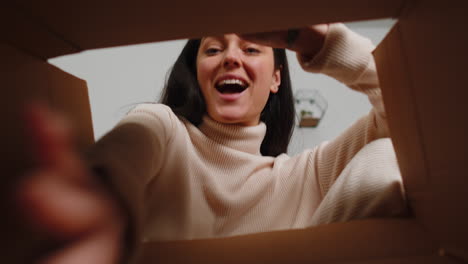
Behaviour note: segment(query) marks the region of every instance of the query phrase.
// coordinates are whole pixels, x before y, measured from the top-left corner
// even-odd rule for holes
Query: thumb
[[[70,123],[61,115],[50,110],[46,105],[37,102],[27,105],[24,114],[26,124],[27,134],[29,134],[31,150],[36,163],[39,168],[48,168],[63,169],[64,166],[70,166],[70,161],[77,161],[77,157],[74,153],[71,128]]]
[[[30,172],[28,176],[18,186],[18,200],[26,215],[35,221],[34,225],[42,229],[50,232],[60,237],[71,237],[103,224],[102,221],[115,213],[113,201],[104,189],[95,181],[85,164],[76,153],[72,143],[70,126],[65,119],[42,104],[34,103],[26,107],[25,116],[32,144],[31,148],[37,163],[37,168]]]

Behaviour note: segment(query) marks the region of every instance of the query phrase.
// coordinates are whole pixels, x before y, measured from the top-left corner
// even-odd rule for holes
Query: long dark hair
[[[175,114],[186,119],[197,127],[202,121],[202,117],[206,114],[206,104],[197,80],[196,58],[201,41],[200,39],[193,39],[188,41],[172,68],[163,91],[160,102],[170,107]],[[262,155],[275,157],[286,152],[288,147],[293,130],[295,121],[295,112],[293,96],[286,53],[284,49],[273,49],[274,55],[275,69],[280,69],[281,79],[281,83],[277,93],[270,93],[268,100],[261,114],[260,118],[266,125],[267,129],[265,137],[261,145],[260,151]]]

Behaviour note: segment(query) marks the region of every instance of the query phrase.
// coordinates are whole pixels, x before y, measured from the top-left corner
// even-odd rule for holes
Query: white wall
[[[98,139],[115,125],[133,105],[143,102],[152,102],[159,98],[168,71],[183,47],[185,40],[173,41],[88,51],[77,54],[50,59],[50,63],[80,78],[87,80],[89,91],[95,136]],[[296,128],[289,150],[290,155],[296,153],[303,149],[312,147],[325,140],[332,139],[356,120],[370,110],[370,105],[367,100],[366,96],[353,91],[336,81],[325,76],[307,73],[302,70],[297,62],[294,53],[288,52],[292,80],[294,89],[314,88],[318,90],[328,102],[328,109],[318,128]],[[394,22],[390,20],[380,20],[378,21],[349,23],[348,26],[357,32],[372,39],[377,45]]]
[[[108,131],[131,109],[132,105],[143,102],[155,101],[163,87],[167,71],[175,61],[185,42],[184,40],[175,41],[102,49],[87,51],[81,53],[50,59],[50,63],[74,75],[87,81],[89,91],[95,138],[98,139]]]

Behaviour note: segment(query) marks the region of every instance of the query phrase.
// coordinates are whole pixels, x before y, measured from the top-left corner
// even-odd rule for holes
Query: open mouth
[[[225,94],[233,94],[240,93],[247,89],[248,87],[248,83],[247,85],[244,81],[237,79],[224,79],[226,80],[222,80],[217,83],[216,83],[215,87],[220,93]]]

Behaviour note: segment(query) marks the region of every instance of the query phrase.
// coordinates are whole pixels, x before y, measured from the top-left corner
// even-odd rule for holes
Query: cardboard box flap
[[[0,120],[1,136],[4,140],[2,144],[2,153],[9,153],[4,157],[0,167],[5,175],[14,176],[24,171],[31,163],[31,158],[27,155],[31,154],[30,142],[25,139],[31,139],[30,131],[25,128],[23,112],[25,105],[31,101],[40,101],[59,111],[69,119],[74,127],[77,143],[82,150],[94,143],[93,129],[86,82],[67,73],[33,56],[28,55],[9,45],[0,44],[0,53],[2,60],[0,70],[2,78],[3,98],[0,108],[2,113]]]
[[[67,41],[57,34],[51,31],[46,27],[40,23],[31,15],[11,3],[5,3],[0,10],[0,21],[1,41],[8,43],[29,54],[44,59],[59,56],[65,54],[79,52],[80,49]]]
[[[407,63],[408,58],[405,53],[401,44],[402,41],[399,22],[391,30],[374,52],[378,72],[389,125],[390,132],[396,152],[400,169],[404,175],[404,184],[408,195],[422,190],[426,187],[428,170],[424,155],[423,143],[420,137],[421,130],[418,126],[418,118],[416,109],[415,100],[410,88],[412,84],[410,74]]]
[[[0,192],[4,201],[10,201],[11,203],[0,203],[2,214],[0,221],[3,239],[0,243],[0,252],[2,256],[2,263],[32,263],[26,259],[42,252],[37,250],[51,245],[42,236],[25,227],[16,214],[21,204],[18,200],[13,204],[12,186],[29,176],[28,171],[32,166],[37,165],[39,153],[44,153],[32,144],[32,138],[38,135],[27,124],[24,114],[25,106],[32,101],[39,101],[46,104],[67,117],[74,129],[74,138],[80,151],[82,151],[91,145],[94,141],[92,122],[86,82],[71,75],[47,63],[43,60],[25,53],[12,46],[0,42],[0,56],[2,60],[0,67],[0,74],[2,81],[2,98],[0,106],[0,135],[2,139],[0,168],[3,177],[0,186]]]
[[[176,0],[168,1],[156,1],[138,0],[133,2],[108,0],[98,1],[84,0],[71,3],[66,1],[50,0],[39,1],[29,0],[18,1],[25,11],[32,13],[39,23],[45,26],[52,32],[56,32],[69,42],[82,49],[90,49],[141,43],[183,38],[187,38],[231,32],[253,32],[300,26],[325,22],[360,20],[388,17],[396,17],[403,4],[404,0],[356,0],[351,2],[347,0],[309,1],[292,0],[282,4],[266,3],[262,1],[240,0],[232,4],[217,0],[185,1]]]
[[[434,254],[437,250],[437,244],[433,242],[415,220],[403,219],[373,219],[371,220],[361,220],[344,223],[337,223],[302,229],[268,232],[263,233],[222,238],[180,241],[154,242],[144,243],[136,263],[212,263],[242,263],[246,264],[263,263],[277,264],[292,263],[386,263],[390,260],[404,257],[431,256],[438,257]],[[424,263],[439,263],[432,260]]]
[[[466,32],[466,15],[463,1],[453,1],[449,4],[443,4],[438,0],[418,2],[401,17],[397,25],[382,43],[375,53],[391,132],[408,195],[416,217],[439,241],[447,253],[468,260],[468,203],[466,169],[468,162],[468,120],[466,102],[468,96],[468,88],[465,83],[468,40]]]
[[[233,32],[253,32],[287,28],[325,22],[346,21],[399,16],[401,20],[375,52],[390,128],[410,203],[414,211],[414,218],[405,220],[371,220],[364,222],[343,223],[290,232],[275,242],[257,235],[258,243],[246,243],[240,238],[161,243],[157,247],[168,262],[178,258],[194,261],[209,260],[211,252],[227,262],[243,258],[246,249],[253,256],[263,258],[264,262],[305,262],[327,260],[331,263],[359,261],[370,263],[392,263],[396,259],[419,256],[423,258],[436,257],[438,247],[442,255],[455,257],[437,259],[448,263],[451,259],[468,260],[468,215],[466,165],[468,161],[468,121],[465,101],[468,96],[468,89],[465,84],[468,37],[466,33],[465,0],[450,0],[445,2],[438,0],[368,0],[288,1],[287,5],[269,4],[248,0],[238,0],[234,6],[222,1],[208,0],[185,2],[177,0],[160,3],[148,0],[124,1],[98,1],[84,0],[71,3],[57,0],[18,0],[0,11],[2,70],[6,95],[3,106],[2,132],[8,157],[2,164],[2,171],[8,175],[21,172],[28,168],[26,153],[18,153],[28,145],[17,132],[24,130],[18,122],[19,116],[18,106],[33,97],[39,97],[64,110],[72,112],[79,120],[84,145],[92,142],[92,129],[89,105],[69,103],[71,99],[79,98],[85,103],[84,82],[66,74],[40,60],[82,50]],[[65,87],[74,87],[79,95],[66,93]],[[203,249],[194,255],[183,255],[196,247]],[[358,256],[363,248],[367,256]],[[13,235],[8,242],[19,238]],[[17,250],[18,255],[22,257],[23,251]]]

